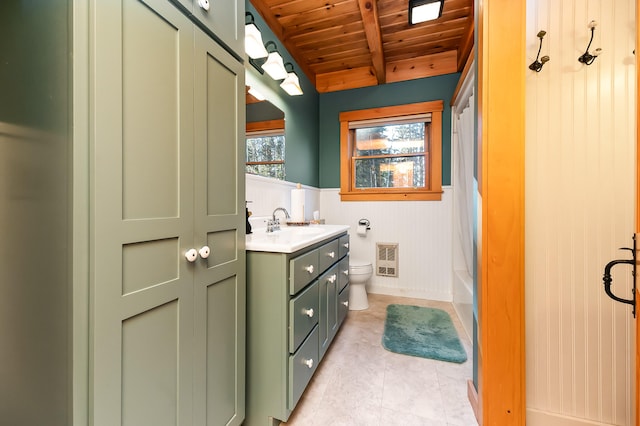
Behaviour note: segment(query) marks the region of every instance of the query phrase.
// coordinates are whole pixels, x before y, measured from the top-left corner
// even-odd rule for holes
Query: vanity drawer
[[[340,291],[348,284],[349,280],[349,255],[340,260],[338,268],[338,284],[339,282],[338,290]]]
[[[290,260],[290,294],[295,294],[316,278],[319,276],[320,270],[318,259],[318,250],[316,249]]]
[[[305,341],[297,352],[289,357],[289,409],[292,410],[296,405],[318,365],[318,352],[319,348],[318,327],[315,328]]]
[[[348,304],[349,306],[349,292],[350,286],[348,285],[339,293],[338,300],[338,328],[340,327],[347,315],[349,309]]]
[[[319,297],[318,282],[316,281],[297,296],[289,301],[290,312],[289,313],[289,352],[293,354],[305,338],[318,322],[319,312]]]
[[[339,259],[339,241],[340,240],[336,239],[326,244],[325,244],[318,249],[319,253],[319,265],[320,271],[318,272],[323,272]]]
[[[345,256],[349,251],[349,234],[348,234],[341,236],[339,239],[339,257],[341,258]]]

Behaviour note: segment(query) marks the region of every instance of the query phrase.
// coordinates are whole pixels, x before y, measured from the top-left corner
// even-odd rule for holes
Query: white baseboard
[[[534,409],[527,408],[526,421],[527,426],[597,426],[610,425],[612,424],[592,421],[553,413],[545,412]]]

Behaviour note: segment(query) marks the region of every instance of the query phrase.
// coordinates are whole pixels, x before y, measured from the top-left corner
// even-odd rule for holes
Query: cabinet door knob
[[[347,269],[345,270],[343,270],[342,273],[347,276],[349,275],[349,270]]]
[[[187,250],[184,257],[190,262],[194,262],[197,259],[198,253],[194,248]]]
[[[333,283],[336,281],[337,277],[337,276],[338,275],[334,274],[327,278],[327,280],[328,282]]]
[[[349,247],[349,243],[344,243],[343,246],[344,248],[348,249]]]
[[[327,256],[333,258],[335,258],[335,252],[332,251],[332,252],[327,253]]]
[[[200,8],[206,11],[209,11],[210,5],[209,0],[198,0],[198,4]]]
[[[310,319],[311,318],[314,316],[314,312],[313,308],[308,308],[310,309],[304,309],[302,310],[303,314],[307,315]]]
[[[313,368],[314,363],[313,359],[303,360],[303,364],[308,365],[306,366],[310,369]]]
[[[341,303],[346,307],[350,306],[349,305],[349,302],[348,301],[345,301]]]
[[[312,274],[314,271],[314,267],[313,265],[309,265],[304,268],[309,274]]]
[[[205,259],[209,257],[210,253],[210,249],[209,247],[205,245],[206,246],[201,247],[199,251],[198,252],[201,258]]]

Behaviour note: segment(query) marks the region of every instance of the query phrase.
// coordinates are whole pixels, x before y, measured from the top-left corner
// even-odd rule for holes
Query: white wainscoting
[[[444,301],[452,301],[452,289],[453,217],[452,212],[453,200],[451,187],[444,187],[442,201],[360,202],[340,202],[339,189],[322,189],[320,199],[321,211],[328,223],[338,223],[351,225],[351,257],[371,261],[375,268],[376,243],[399,243],[399,277],[373,276],[367,290],[372,293],[377,293]],[[362,218],[370,220],[371,229],[364,238],[355,234],[358,222]]]
[[[307,219],[311,219],[313,210],[318,210],[321,218],[329,224],[341,224],[350,225],[350,254],[352,258],[370,260],[375,267],[376,242],[399,243],[399,276],[391,278],[373,275],[368,292],[445,301],[452,301],[452,283],[453,221],[452,216],[453,200],[451,187],[444,187],[442,201],[366,202],[340,202],[339,189],[319,189],[302,185],[306,190],[305,208]],[[251,221],[255,225],[261,218],[270,216],[276,207],[290,208],[290,190],[296,187],[294,183],[246,174],[246,199],[252,201],[248,206],[256,220]],[[367,218],[372,225],[365,238],[356,235],[357,224],[360,218]]]
[[[246,200],[251,202],[247,205],[254,218],[268,217],[272,216],[274,209],[278,207],[284,207],[290,214],[291,210],[291,190],[295,188],[297,184],[289,182],[246,173]],[[312,219],[313,211],[320,209],[319,198],[320,191],[316,188],[305,185],[300,186],[305,189],[305,219],[308,220]]]
[[[527,2],[527,61],[522,70],[535,59],[539,46],[538,31],[546,30],[541,55],[550,55],[550,60],[539,73],[526,69],[526,252],[525,257],[527,426],[594,424],[631,425],[633,421],[631,400],[633,380],[632,371],[633,326],[630,306],[614,302],[605,295],[602,282],[603,268],[609,260],[630,256],[617,248],[631,246],[634,229],[635,87],[635,0],[540,0]],[[577,61],[587,46],[590,35],[588,24],[592,19],[598,22],[591,51],[600,46],[604,51],[590,67]],[[630,297],[631,269],[621,266],[614,276],[614,288],[624,297]]]

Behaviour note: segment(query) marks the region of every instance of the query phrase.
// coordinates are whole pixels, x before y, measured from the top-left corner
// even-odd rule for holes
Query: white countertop
[[[349,229],[349,225],[338,225],[314,224],[306,226],[282,226],[280,230],[269,233],[266,232],[266,228],[257,228],[253,229],[253,233],[246,236],[246,250],[249,251],[292,253],[299,250],[328,238],[338,235]]]

